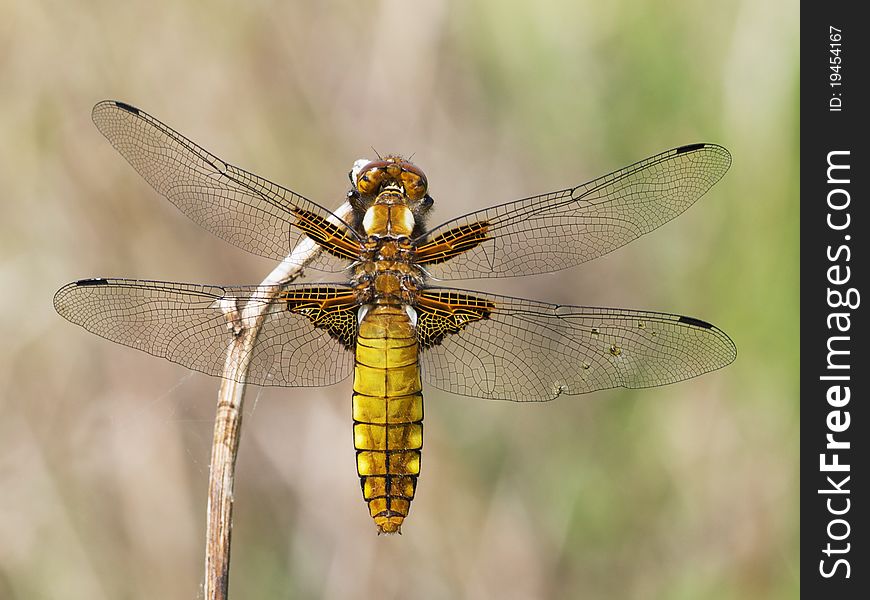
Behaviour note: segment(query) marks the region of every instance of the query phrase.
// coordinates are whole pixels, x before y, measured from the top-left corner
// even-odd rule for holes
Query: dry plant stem
[[[262,283],[260,292],[242,310],[240,323],[249,324],[234,335],[228,348],[218,400],[209,475],[207,515],[205,574],[205,597],[209,600],[227,600],[228,587],[235,465],[240,439],[243,403],[246,387],[245,381],[252,348],[272,302],[262,302],[264,297],[278,293],[276,285],[288,283],[301,276],[303,267],[319,253],[320,247],[306,237]],[[335,211],[335,215],[347,221],[351,214],[351,206],[345,202]]]

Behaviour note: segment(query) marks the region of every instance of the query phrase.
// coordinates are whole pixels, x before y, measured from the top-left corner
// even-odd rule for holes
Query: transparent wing
[[[287,301],[272,302],[277,289],[260,286],[229,287],[126,279],[89,279],[68,284],[59,290],[54,297],[54,306],[61,316],[91,332],[115,342],[135,348],[210,375],[221,376],[232,335],[232,322],[247,326],[253,320],[244,316],[243,307],[248,303],[264,303],[270,306],[253,349],[246,381],[253,384],[284,386],[320,386],[333,384],[347,377],[353,370],[353,353],[327,329],[314,327],[308,315],[288,312]],[[282,293],[311,296],[311,288],[295,285],[279,286]],[[347,288],[338,284],[330,287],[343,293]]]
[[[711,324],[690,317],[645,311],[558,305],[468,291],[430,288],[436,297],[444,298],[441,311],[451,315],[452,323],[439,331],[454,330],[420,354],[423,378],[430,385],[452,393],[483,398],[519,401],[547,401],[562,395],[580,394],[615,387],[642,388],[674,383],[726,366],[736,358],[736,346],[726,334]]]
[[[427,268],[433,277],[446,280],[527,275],[560,270],[588,261],[612,251],[671,220],[687,209],[724,175],[731,163],[731,156],[725,148],[712,144],[693,144],[669,150],[579,186],[532,197],[471,213],[434,228],[416,240],[419,247],[427,248],[437,258]]]
[[[93,107],[93,120],[101,132],[144,179],[194,221],[219,237],[245,250],[264,257],[281,260],[306,236],[299,228],[293,226],[298,220],[293,211],[304,211],[340,226],[341,232],[350,237],[357,237],[345,223],[324,208],[285,188],[223,161],[143,111],[121,102],[104,100]],[[348,262],[328,253],[321,253],[308,266],[324,271],[337,272],[347,267]]]

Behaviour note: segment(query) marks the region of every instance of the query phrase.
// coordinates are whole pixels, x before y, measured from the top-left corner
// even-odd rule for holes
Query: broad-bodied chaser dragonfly
[[[435,286],[432,281],[535,275],[565,269],[608,253],[677,217],[713,186],[730,167],[730,153],[720,145],[701,143],[671,149],[584,184],[472,212],[431,228],[425,224],[433,203],[424,171],[400,156],[355,162],[348,194],[352,218],[340,219],[327,209],[291,191],[223,161],[143,111],[122,102],[104,100],[92,110],[97,127],[135,170],[190,218],[223,239],[257,255],[283,261],[300,242],[318,248],[304,267],[337,274],[340,280],[329,284],[285,284],[265,291],[262,286],[221,286],[124,279],[85,279],[63,286],[53,300],[60,315],[96,334],[211,375],[221,376],[234,329],[226,309],[260,301],[270,305],[250,353],[245,382],[266,386],[322,386],[338,383],[353,373],[353,438],[362,493],[380,533],[398,533],[413,500],[420,470],[423,420],[422,381],[447,392],[486,399],[541,401],[615,387],[640,388],[677,382],[726,366],[736,358],[736,347],[723,331],[698,318],[656,312],[563,305]]]

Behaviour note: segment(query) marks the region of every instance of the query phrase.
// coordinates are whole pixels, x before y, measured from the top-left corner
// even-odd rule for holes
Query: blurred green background
[[[411,154],[428,175],[439,221],[474,209],[580,183],[669,147],[703,140],[724,144],[735,156],[729,175],[685,215],[616,253],[562,274],[469,286],[558,302],[674,311],[712,321],[733,336],[741,354],[731,367],[688,382],[652,390],[608,391],[534,406],[474,400],[427,389],[425,452],[418,494],[401,537],[377,537],[360,493],[352,446],[349,381],[326,389],[249,389],[238,471],[231,588],[234,598],[794,598],[798,593],[798,282],[798,2],[516,2],[478,1],[374,2],[30,2],[2,0],[0,4],[0,179],[3,189],[0,244],[0,599],[192,598],[200,593],[209,446],[218,381],[92,336],[55,315],[51,296],[63,283],[86,276],[124,276],[213,283],[257,283],[274,266],[211,237],[150,189],[99,134],[89,119],[91,106],[102,98],[118,98],[142,107],[222,157],[332,208],[342,202],[352,161],[377,151]]]

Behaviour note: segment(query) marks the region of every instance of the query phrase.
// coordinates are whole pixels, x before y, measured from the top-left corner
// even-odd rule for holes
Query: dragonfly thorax
[[[415,226],[415,219],[412,211],[404,201],[403,195],[399,191],[388,190],[381,193],[375,203],[367,209],[362,222],[366,235],[370,236],[399,238],[412,236]]]
[[[417,292],[423,285],[424,273],[414,262],[414,247],[407,235],[399,238],[375,236],[369,237],[360,261],[355,265],[355,272],[352,282],[361,303],[380,303],[385,302],[407,304],[412,303]]]
[[[388,265],[395,268],[377,268],[372,272],[365,272],[356,277],[355,291],[360,304],[395,304],[408,305],[413,304],[420,286],[420,278],[408,267],[397,265]]]

